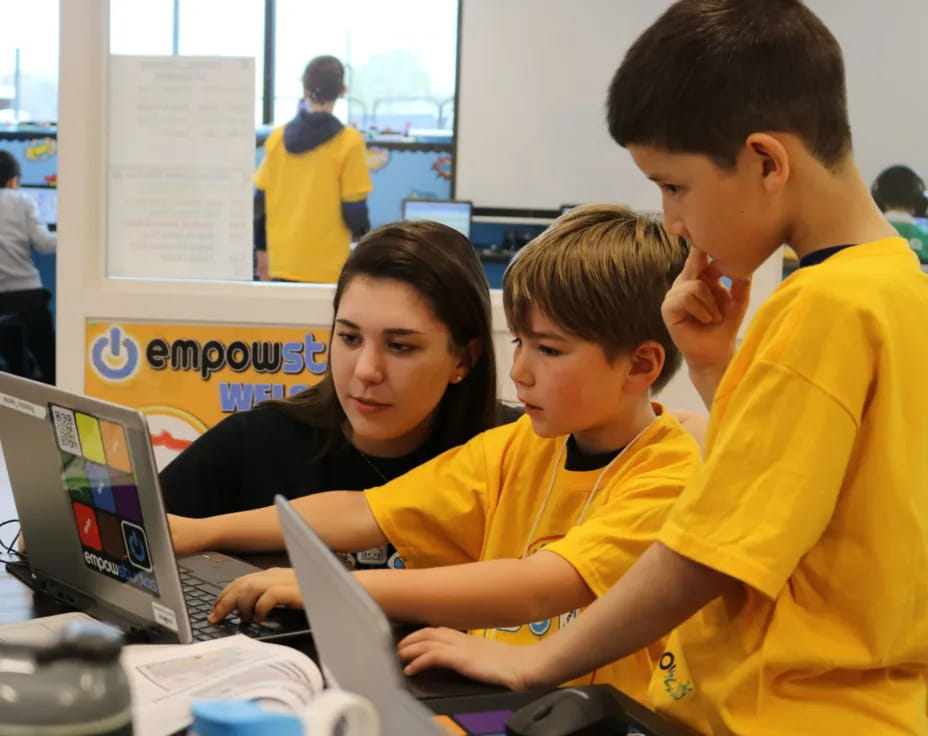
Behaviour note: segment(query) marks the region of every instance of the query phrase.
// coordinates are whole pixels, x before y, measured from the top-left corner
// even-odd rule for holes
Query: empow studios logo
[[[121,327],[116,326],[111,328],[107,333],[98,337],[91,346],[91,363],[96,373],[105,380],[120,382],[126,380],[134,375],[140,364],[140,350],[135,340],[123,331]]]

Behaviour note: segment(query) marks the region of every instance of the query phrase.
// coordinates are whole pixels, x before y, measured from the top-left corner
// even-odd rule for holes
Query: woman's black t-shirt
[[[167,513],[198,518],[270,506],[276,493],[292,498],[333,490],[363,490],[379,486],[431,459],[440,452],[430,441],[409,455],[393,458],[365,456],[347,442],[319,457],[328,431],[306,424],[271,406],[260,407],[228,416],[196,440],[160,472],[160,483]],[[401,565],[391,547],[357,555],[357,565],[378,567]],[[510,412],[505,421],[514,419],[518,412]]]

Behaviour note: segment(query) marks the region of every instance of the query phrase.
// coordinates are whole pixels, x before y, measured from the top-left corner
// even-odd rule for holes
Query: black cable
[[[0,547],[5,554],[10,555],[15,555],[16,558],[22,558],[23,556],[16,547],[21,535],[21,526],[20,526],[11,542],[7,543],[0,538]],[[0,523],[0,529],[11,524],[19,524],[18,518],[9,519]],[[0,559],[0,562],[5,562],[10,560]]]

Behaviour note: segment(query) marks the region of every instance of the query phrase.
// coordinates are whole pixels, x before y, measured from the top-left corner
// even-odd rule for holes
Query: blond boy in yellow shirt
[[[649,697],[653,707],[708,734],[928,734],[928,398],[919,375],[928,358],[928,281],[908,245],[881,216],[852,159],[841,48],[826,27],[798,0],[681,0],[669,8],[632,46],[612,82],[609,97],[609,130],[645,174],[661,187],[666,228],[692,242],[688,262],[663,305],[665,321],[707,406],[711,407],[704,466],[682,494],[656,542],[616,584],[565,631],[532,648],[516,649],[466,639],[447,630],[423,630],[400,644],[412,673],[437,663],[514,687],[554,684],[637,650],[676,628],[655,672]],[[785,241],[800,255],[800,266],[759,309],[736,352],[734,345],[748,295],[750,275]]]
[[[364,492],[330,492],[297,499],[293,504],[334,551],[355,552],[391,543],[402,556],[407,569],[356,571],[357,579],[390,616],[400,620],[454,626],[497,641],[528,645],[552,635],[616,582],[654,539],[683,486],[699,465],[696,443],[671,414],[650,400],[650,391],[670,379],[680,361],[660,317],[661,299],[685,260],[686,244],[667,235],[659,224],[606,204],[573,209],[521,252],[504,278],[504,307],[517,344],[511,374],[527,413],[519,421],[488,431],[381,487]],[[246,551],[278,548],[283,544],[275,511],[271,508],[208,519],[172,519],[175,544],[183,553],[206,547]],[[261,618],[274,604],[301,604],[292,570],[275,570],[239,579],[219,596],[212,619],[218,620],[234,609]],[[613,684],[643,699],[661,647],[643,648],[585,678]],[[368,335],[357,350],[368,376],[376,350],[376,336]],[[362,386],[361,371],[353,395],[383,394],[387,386]]]

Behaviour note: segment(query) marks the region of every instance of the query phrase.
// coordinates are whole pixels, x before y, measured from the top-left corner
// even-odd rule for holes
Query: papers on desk
[[[122,648],[121,663],[128,677],[132,694],[134,733],[138,736],[164,736],[186,728],[192,721],[190,706],[194,700],[205,699],[255,700],[283,710],[301,712],[324,687],[323,677],[317,665],[306,655],[293,648],[254,640],[242,634],[215,640],[186,645],[132,645]],[[84,613],[64,613],[0,627],[0,642],[35,645],[48,644],[55,640],[69,623],[76,621],[94,621]]]
[[[132,645],[124,648],[121,661],[128,675],[133,698],[133,720],[135,736],[164,736],[185,728],[192,722],[190,705],[193,700],[214,698],[254,700],[280,708],[296,711],[302,710],[323,688],[323,677],[317,665],[305,654],[286,646],[256,641],[241,634],[216,640],[187,645]]]
[[[67,625],[75,621],[92,622],[96,620],[81,612],[69,612],[28,620],[20,623],[16,623],[0,626],[0,643],[40,646],[53,643],[64,631]]]

